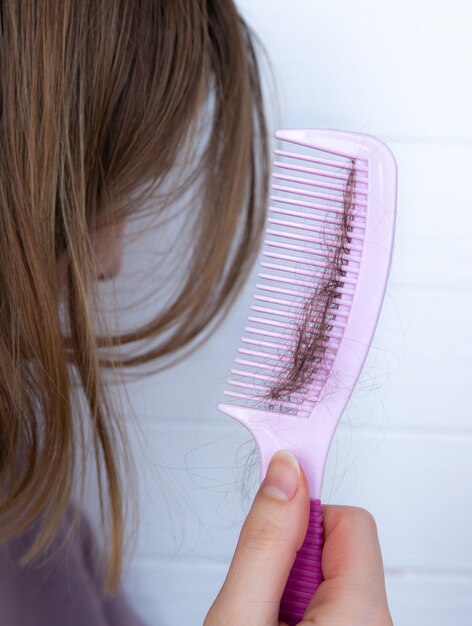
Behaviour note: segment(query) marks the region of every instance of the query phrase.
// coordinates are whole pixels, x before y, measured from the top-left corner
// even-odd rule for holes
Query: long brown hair
[[[251,34],[230,0],[80,0],[1,0],[0,11],[0,542],[8,541],[40,518],[40,530],[22,562],[28,563],[49,546],[69,506],[73,485],[84,483],[84,470],[77,457],[87,460],[89,447],[100,466],[99,489],[102,514],[110,526],[105,586],[113,590],[119,581],[122,565],[125,497],[119,468],[126,456],[126,438],[108,397],[104,370],[159,361],[170,355],[181,356],[220,321],[239,290],[255,258],[263,226],[268,172],[267,143],[258,68]],[[118,222],[134,212],[179,168],[171,192],[163,192],[155,211],[161,211],[190,189],[197,189],[192,206],[192,240],[186,243],[186,274],[166,308],[141,327],[121,335],[97,330],[97,296],[94,235],[99,224]],[[78,411],[74,384],[79,381],[88,411]],[[142,350],[142,339],[155,338],[153,345]]]

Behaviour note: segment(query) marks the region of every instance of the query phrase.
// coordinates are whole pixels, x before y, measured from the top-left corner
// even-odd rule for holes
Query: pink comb
[[[218,404],[219,409],[244,424],[256,441],[261,461],[261,479],[265,476],[270,459],[277,450],[288,449],[297,457],[307,477],[311,496],[309,525],[305,541],[296,558],[281,601],[279,619],[292,626],[302,620],[306,607],[323,579],[321,564],[323,533],[320,497],[326,460],[335,429],[356,384],[367,355],[382,306],[392,255],[396,212],[397,168],[393,154],[385,144],[370,135],[332,130],[277,130],[276,138],[293,145],[276,151],[270,211],[261,272],[255,300],[236,363],[225,395],[233,397],[235,403]]]

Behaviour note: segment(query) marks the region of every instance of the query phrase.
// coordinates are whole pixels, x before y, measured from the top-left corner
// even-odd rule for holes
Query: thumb
[[[274,456],[244,524],[225,582],[206,618],[204,626],[213,626],[230,623],[234,626],[252,624],[278,624],[277,620],[280,600],[296,555],[302,544],[307,530],[309,513],[309,493],[305,476],[294,456],[286,451],[279,451]]]

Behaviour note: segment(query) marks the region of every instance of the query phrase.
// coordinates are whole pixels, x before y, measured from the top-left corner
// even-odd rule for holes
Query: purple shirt
[[[24,567],[18,564],[18,557],[24,554],[36,535],[34,526],[10,542],[0,546],[0,625],[5,626],[144,626],[143,622],[131,611],[121,590],[115,595],[106,595],[100,591],[98,552],[91,527],[86,517],[82,515],[75,531],[64,548],[60,550],[56,556],[43,567],[38,568],[36,564]],[[72,507],[62,523],[51,547],[52,551],[60,545],[65,537],[74,512]]]

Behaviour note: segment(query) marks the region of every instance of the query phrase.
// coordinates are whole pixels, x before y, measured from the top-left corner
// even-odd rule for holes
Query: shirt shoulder
[[[115,594],[104,594],[101,590],[100,582],[103,574],[104,562],[90,523],[85,514],[80,511],[77,526],[72,529],[72,521],[78,509],[71,505],[53,540],[50,548],[31,564],[23,565],[19,561],[34,541],[39,529],[38,523],[33,525],[14,539],[0,547],[0,611],[5,623],[12,626],[85,626],[145,626],[141,620],[132,612],[121,589]]]

